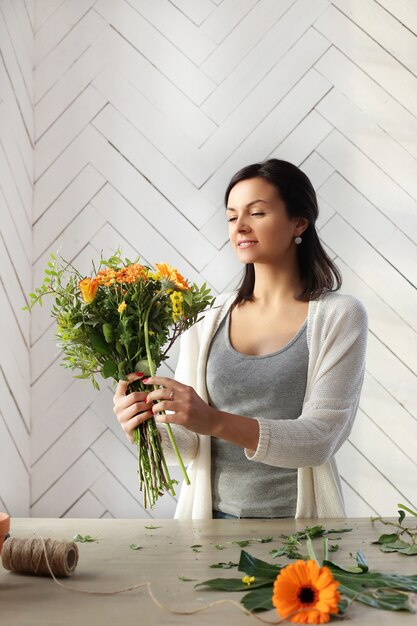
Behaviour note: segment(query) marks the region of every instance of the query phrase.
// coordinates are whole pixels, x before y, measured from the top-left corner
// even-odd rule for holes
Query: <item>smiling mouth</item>
[[[242,249],[243,248],[247,248],[252,246],[256,244],[258,242],[254,241],[248,241],[246,242],[238,243],[238,248]]]

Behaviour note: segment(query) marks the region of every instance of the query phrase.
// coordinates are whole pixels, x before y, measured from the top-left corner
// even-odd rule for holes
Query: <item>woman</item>
[[[355,297],[336,293],[341,284],[340,274],[319,241],[315,227],[318,211],[316,194],[307,176],[287,161],[271,159],[262,163],[246,166],[234,175],[224,193],[231,245],[246,269],[238,292],[217,296],[216,307],[205,314],[204,320],[186,331],[180,340],[180,352],[175,379],[156,376],[146,379],[149,384],[161,386],[149,393],[126,393],[128,383],[120,381],[114,397],[114,412],[130,440],[134,429],[154,413],[157,423],[170,422],[184,462],[192,464],[188,469],[191,485],[182,484],[175,518],[246,517],[345,517],[341,484],[333,456],[350,433],[357,410],[363,380],[368,317],[363,306]],[[168,462],[174,462],[165,428],[159,426]],[[164,409],[170,413],[158,415]]]

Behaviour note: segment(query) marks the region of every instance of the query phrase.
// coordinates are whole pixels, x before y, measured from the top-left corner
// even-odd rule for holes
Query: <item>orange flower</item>
[[[98,287],[98,282],[94,279],[86,278],[78,282],[79,288],[82,294],[83,301],[90,304],[95,298]]]
[[[147,279],[147,271],[142,265],[138,264],[132,264],[127,266],[126,266],[117,271],[116,276],[116,281],[119,283],[133,283],[141,279]]]
[[[115,283],[116,281],[116,271],[110,268],[104,268],[103,270],[99,271],[95,279],[99,285],[108,286]]]
[[[155,265],[157,278],[164,278],[174,282],[177,288],[185,290],[190,288],[185,278],[174,268],[168,264],[164,263]]]
[[[340,594],[337,589],[339,582],[335,581],[331,572],[327,566],[318,567],[316,560],[298,561],[283,568],[274,583],[272,602],[280,616],[294,623],[302,623],[315,624],[328,622],[331,614],[337,614]]]

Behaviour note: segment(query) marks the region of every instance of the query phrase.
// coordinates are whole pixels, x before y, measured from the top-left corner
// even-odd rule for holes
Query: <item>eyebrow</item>
[[[268,204],[268,202],[262,199],[256,199],[246,205],[246,208],[250,208],[253,205],[257,203],[263,203]],[[235,211],[237,210],[231,207],[226,207],[226,211]]]

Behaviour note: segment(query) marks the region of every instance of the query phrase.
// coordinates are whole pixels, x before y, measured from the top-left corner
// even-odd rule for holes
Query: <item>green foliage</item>
[[[417,527],[412,528],[403,525],[406,511],[417,518],[417,512],[402,504],[398,504],[398,512],[399,516],[398,523],[383,520],[381,517],[372,517],[370,521],[379,521],[385,525],[396,527],[397,531],[393,533],[383,534],[374,543],[380,545],[380,551],[390,553],[397,552],[406,556],[412,556],[417,555]],[[404,541],[406,537],[410,541]]]
[[[63,367],[79,371],[75,378],[90,379],[94,387],[98,388],[97,375],[115,380],[124,379],[129,372],[140,371],[148,376],[154,374],[156,370],[167,357],[167,353],[173,343],[183,332],[201,319],[201,313],[213,306],[214,299],[205,283],[199,288],[195,283],[188,289],[178,288],[172,278],[156,273],[150,266],[143,266],[144,275],[133,282],[124,282],[118,279],[111,284],[100,284],[92,300],[88,303],[83,299],[79,284],[84,278],[72,264],[51,253],[42,284],[29,294],[30,305],[24,308],[30,311],[35,304],[41,304],[46,295],[54,298],[51,314],[56,321],[56,337],[58,347],[63,351]],[[111,270],[115,272],[123,271],[133,264],[139,264],[139,260],[122,259],[120,249],[106,259],[101,256],[98,267],[93,266],[90,280],[96,278],[98,272]],[[173,307],[170,296],[173,290],[179,291],[183,299],[181,317],[174,322]],[[125,309],[119,312],[119,306],[125,302]]]

